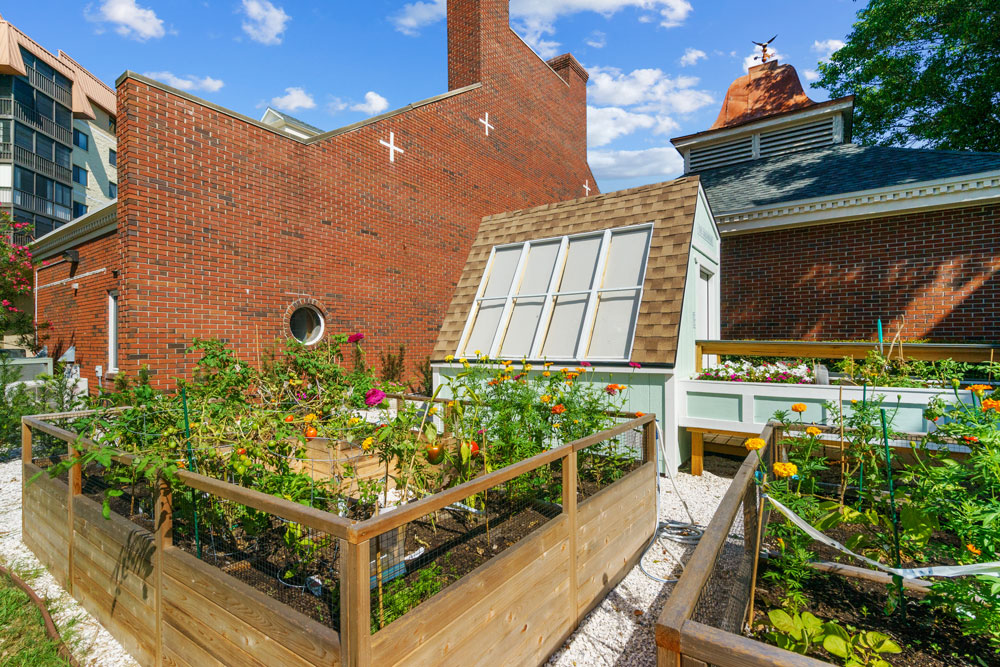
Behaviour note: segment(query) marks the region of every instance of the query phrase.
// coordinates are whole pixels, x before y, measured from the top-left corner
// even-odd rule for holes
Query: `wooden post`
[[[28,464],[32,462],[32,431],[30,426],[24,422],[22,417],[21,431],[22,437],[21,448],[22,446],[22,464]]]
[[[691,432],[691,474],[695,476],[701,476],[703,472],[704,456],[704,434],[700,432]]]
[[[154,534],[155,548],[154,561],[156,569],[155,579],[156,585],[155,607],[156,611],[155,650],[156,666],[161,667],[163,663],[163,641],[162,636],[163,614],[163,565],[165,548],[172,546],[172,493],[169,484],[159,477],[156,484],[157,493],[154,514]]]
[[[654,414],[649,422],[643,424],[643,462],[656,462],[656,436],[657,416]],[[660,472],[657,469],[657,474]]]
[[[74,498],[82,494],[82,471],[81,466],[78,461],[68,470],[68,484],[67,513],[68,528],[67,579],[65,586],[68,592],[72,594],[75,565],[74,549],[75,537],[74,506]],[[76,449],[72,443],[68,443],[68,456],[72,459],[77,459],[81,453]]]
[[[344,539],[339,539],[341,564],[340,617],[341,663],[344,667],[369,667],[371,663],[370,607],[371,603],[370,578],[370,541],[366,540],[358,544],[354,544]]]
[[[696,343],[695,348],[695,371],[699,373],[703,371],[703,347],[700,343]]]
[[[569,580],[569,617],[573,627],[579,624],[580,618],[578,599],[577,545],[577,485],[578,477],[577,452],[570,450],[562,460],[562,494],[563,512],[568,518],[569,552],[568,574]]]

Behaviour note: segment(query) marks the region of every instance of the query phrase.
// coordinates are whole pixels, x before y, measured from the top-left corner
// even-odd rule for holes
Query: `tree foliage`
[[[31,252],[26,245],[19,244],[15,239],[15,235],[26,236],[30,232],[31,224],[14,222],[7,213],[0,211],[0,335],[16,335],[21,337],[22,344],[33,345],[34,323],[32,314],[19,306],[32,291],[33,269]]]
[[[1000,151],[1000,3],[981,0],[873,0],[861,11],[844,47],[833,54],[829,62],[819,64],[821,79],[814,85],[828,89],[832,97],[855,94],[854,136],[858,143],[903,146],[918,146],[957,150]]]

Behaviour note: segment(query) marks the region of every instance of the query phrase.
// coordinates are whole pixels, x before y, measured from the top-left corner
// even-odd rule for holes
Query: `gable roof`
[[[836,145],[735,164],[699,172],[703,186],[714,214],[718,216],[731,212],[807,199],[909,184],[1000,169],[1000,153],[901,148],[850,144]]]
[[[699,191],[698,176],[688,176],[671,181],[547,205],[535,208],[489,216],[483,219],[442,326],[432,358],[438,362],[457,349],[491,253],[493,246],[649,223],[653,224],[642,299],[637,318],[631,361],[653,365],[672,365],[675,361],[690,246]]]

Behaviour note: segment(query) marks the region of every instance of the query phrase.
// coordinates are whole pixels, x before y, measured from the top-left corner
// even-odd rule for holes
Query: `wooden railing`
[[[569,581],[568,603],[559,598],[550,603],[566,610],[561,622],[567,636],[593,604],[633,566],[656,526],[654,505],[655,479],[656,415],[647,413],[591,436],[555,448],[422,499],[401,506],[366,520],[358,521],[182,469],[175,473],[184,486],[286,519],[339,539],[340,566],[339,571],[340,618],[339,651],[343,666],[382,664],[393,655],[392,648],[403,626],[392,625],[373,635],[369,627],[372,598],[370,567],[377,537],[410,522],[557,461],[562,465],[562,513],[543,538],[550,541],[557,532],[569,547],[569,567],[557,571]],[[597,563],[615,571],[601,570],[588,585],[587,592],[577,595],[577,517],[577,452],[633,430],[642,431],[640,467],[602,490],[606,494],[613,489],[642,489],[647,535],[639,527],[618,522],[588,524],[615,527],[633,551],[625,565],[618,561],[621,553]],[[94,411],[22,417],[22,457],[26,472],[33,471],[32,433],[37,431],[67,443],[69,456],[99,445],[50,421],[85,416]],[[173,508],[170,488],[163,480],[158,485],[153,538],[154,568],[158,573],[175,566],[178,558],[191,560],[172,544]],[[72,498],[82,493],[82,472],[79,463],[68,471],[70,536],[73,529]],[[497,583],[502,590],[502,573],[514,558],[506,553],[515,551],[516,545],[495,559]],[[455,592],[446,602],[438,600],[435,606],[465,604],[471,599],[464,589]],[[605,496],[602,503],[612,503],[603,513],[618,511],[620,490]],[[130,465],[136,457],[119,451],[112,460]],[[474,584],[464,588],[476,588],[480,599],[495,590]],[[581,501],[591,514],[599,494]],[[566,636],[548,638],[551,652]],[[157,635],[154,653],[159,657],[165,649]],[[398,400],[431,401],[424,397],[398,396]],[[282,605],[274,601],[275,614],[282,614]],[[156,589],[157,601],[166,593]],[[458,618],[455,632],[461,632],[461,622]],[[526,650],[538,652],[537,645]]]
[[[702,371],[703,355],[718,355],[829,359],[853,358],[864,359],[870,351],[880,348],[877,342],[850,342],[774,341],[722,340],[696,340],[696,371]],[[893,348],[893,357],[902,356],[908,359],[931,361],[947,359],[963,362],[993,361],[995,351],[1000,352],[1000,345],[984,344],[897,343]],[[887,341],[882,347],[887,354],[891,348]]]

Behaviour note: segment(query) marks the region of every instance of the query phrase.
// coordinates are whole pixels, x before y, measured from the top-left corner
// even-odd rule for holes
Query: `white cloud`
[[[618,106],[634,106],[636,111],[666,113],[690,113],[713,103],[715,99],[706,91],[695,89],[699,82],[697,77],[686,76],[670,77],[661,70],[653,68],[638,69],[626,74],[615,68],[592,67],[588,90],[590,101],[597,105]]]
[[[812,46],[812,50],[820,55],[821,60],[826,61],[835,52],[842,48],[845,44],[842,40],[834,39],[829,39],[825,40],[815,40]]]
[[[683,170],[683,160],[673,147],[657,147],[641,150],[624,150],[588,151],[588,161],[597,179],[632,179],[656,177],[667,177],[679,175]]]
[[[389,105],[387,99],[373,91],[370,91],[365,94],[365,101],[351,106],[351,110],[365,113],[369,115],[376,115],[386,110]]]
[[[656,119],[649,115],[631,112],[618,107],[595,107],[587,105],[587,130],[588,146],[597,147],[606,145],[619,137],[632,133],[639,129],[650,129],[656,125]]]
[[[282,42],[283,34],[291,18],[282,7],[275,7],[270,0],[242,0],[242,11],[247,18],[242,23],[243,31],[254,41],[267,45],[276,45]]]
[[[328,102],[326,107],[328,112],[332,114],[335,114],[346,109],[349,105],[339,97],[332,97]]]
[[[560,43],[545,37],[555,34],[555,22],[559,17],[585,11],[594,11],[607,17],[624,8],[632,7],[644,10],[658,11],[660,25],[667,28],[681,26],[693,9],[688,0],[547,0],[543,2],[536,0],[510,0],[510,14],[518,31],[540,56],[548,58],[558,54]],[[396,14],[390,17],[397,30],[408,35],[417,35],[422,28],[446,17],[446,0],[422,0],[408,3]],[[638,19],[642,22],[651,22],[651,18],[646,14]]]
[[[302,109],[311,109],[316,106],[315,99],[301,87],[289,87],[285,89],[286,95],[272,98],[270,105],[278,109],[288,112],[293,112]]]
[[[596,30],[592,32],[590,37],[586,40],[586,44],[594,48],[603,48],[606,44],[606,34]]]
[[[744,70],[748,70],[750,67],[762,64],[759,57],[762,51],[760,46],[755,45],[752,53],[744,57],[742,65]],[[780,53],[773,47],[768,47],[768,60],[784,59],[784,55]]]
[[[395,25],[397,30],[407,35],[414,36],[418,35],[421,28],[445,18],[447,13],[446,6],[446,0],[432,0],[408,3],[396,14],[390,17],[390,21]]]
[[[195,91],[216,92],[224,86],[223,80],[213,78],[209,76],[201,77],[190,75],[179,76],[169,71],[160,71],[158,72],[144,72],[145,76],[161,81],[166,84],[175,88],[186,91]]]
[[[695,65],[700,60],[707,58],[707,54],[701,50],[689,47],[685,51],[680,60],[680,64],[685,67]]]
[[[820,79],[820,74],[815,70],[809,69],[804,70],[804,75],[807,81],[812,82],[816,81]]]
[[[121,35],[140,41],[144,41],[151,38],[162,38],[166,32],[162,21],[152,9],[141,7],[136,4],[136,0],[104,0],[96,13],[90,12],[89,5],[84,14],[88,20],[96,22],[105,22],[114,24],[116,32]]]

